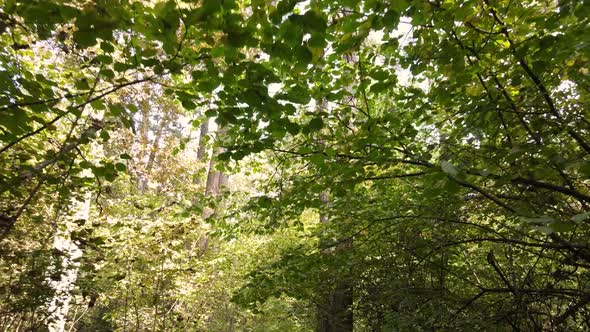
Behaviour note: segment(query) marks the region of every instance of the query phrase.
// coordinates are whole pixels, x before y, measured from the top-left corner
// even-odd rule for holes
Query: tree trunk
[[[154,140],[150,150],[151,150],[148,159],[145,172],[147,177],[149,176],[154,165],[157,153],[159,149],[159,144],[162,138],[164,130],[168,122],[169,117],[171,110],[164,109],[164,114],[160,123],[159,124]]]
[[[149,129],[150,125],[149,114],[149,109],[147,105],[142,105],[141,111],[142,117],[140,128],[140,149],[138,159],[142,163],[147,152],[149,139]],[[137,187],[138,185],[138,190],[141,194],[144,190],[147,181],[145,173],[140,171],[138,175],[138,180]]]
[[[59,232],[55,235],[54,244],[54,248],[66,254],[61,259],[61,264],[65,269],[59,280],[50,280],[50,286],[56,291],[49,305],[49,309],[51,313],[49,318],[48,329],[51,332],[62,332],[65,330],[66,320],[72,295],[71,294],[78,275],[78,269],[79,263],[74,260],[82,256],[82,252],[78,247],[71,239],[68,230],[64,232]],[[67,218],[66,222],[70,219],[73,221],[82,220],[88,220],[90,212],[91,193],[87,193],[83,202],[75,202],[77,209],[76,213],[72,218]]]
[[[220,148],[217,149],[215,149],[211,155],[205,191],[206,196],[214,197],[218,196],[222,187],[226,186],[229,178],[228,176],[222,173],[215,170],[215,157],[224,151]],[[209,242],[209,238],[205,235],[199,242],[199,255],[203,255],[207,249]],[[210,216],[216,212],[211,208],[205,207],[203,210],[202,218],[204,220],[210,217]],[[225,134],[225,128],[218,129],[218,138]]]
[[[219,178],[218,186],[220,191],[224,189],[225,188],[227,188],[229,180],[229,176],[228,175],[224,173],[220,173]]]
[[[218,194],[219,190],[219,186],[220,172],[216,171],[215,168],[215,152],[211,157],[207,178],[205,191],[206,195],[211,196],[215,196]]]
[[[199,140],[199,144],[197,152],[197,159],[200,161],[204,161],[206,158],[206,154],[207,150],[206,148],[205,139],[208,133],[209,129],[209,120],[207,117],[200,126]]]
[[[350,284],[340,280],[335,282],[337,283],[336,288],[332,292],[319,310],[318,325],[316,331],[319,332],[353,332],[353,315],[351,307],[352,305],[352,294]]]
[[[206,187],[205,192],[207,195],[216,196],[219,194],[221,188],[228,185],[229,176],[215,170],[216,165],[215,160],[218,155],[223,152],[223,148],[218,148],[213,151],[211,156],[207,179]],[[217,139],[224,136],[226,132],[227,128],[219,128],[217,135]]]
[[[324,295],[325,297],[320,302],[318,306],[318,312],[316,332],[353,332],[353,314],[352,310],[353,298],[353,292],[352,285],[346,274],[344,275],[332,271],[331,285],[326,285],[322,288],[331,289]],[[337,254],[338,251],[345,250],[350,250],[352,244],[351,240],[346,242],[339,244],[333,254]],[[323,192],[319,194],[321,202],[326,206],[330,203],[327,192]],[[330,221],[325,213],[320,213],[320,223],[327,223]]]
[[[80,262],[78,260],[83,254],[82,250],[73,242],[71,235],[72,226],[82,220],[87,221],[90,217],[90,213],[92,197],[92,192],[86,192],[83,196],[83,200],[72,199],[75,213],[64,218],[65,230],[59,230],[56,223],[56,228],[58,229],[54,235],[54,248],[58,251],[64,253],[58,258],[62,261],[56,265],[64,267],[59,279],[49,281],[49,285],[56,291],[49,304],[49,311],[50,313],[47,326],[49,332],[64,332],[73,291],[78,275]],[[91,155],[96,156],[104,155],[102,145],[90,144]],[[67,149],[73,149],[80,144],[80,139],[78,141],[62,147],[62,153]],[[97,131],[100,127],[97,122],[84,131]],[[82,175],[86,177],[91,177],[93,173],[88,169],[82,170]],[[96,120],[99,121],[103,118],[104,114],[99,113]],[[38,165],[41,169],[52,163],[53,161],[41,167]],[[86,136],[82,132],[81,137]],[[57,219],[60,215],[58,212]]]
[[[342,274],[338,271],[331,271],[330,285],[323,285],[322,289],[328,289],[329,291],[323,295],[326,296],[321,300],[318,307],[316,332],[352,332],[354,323],[352,307],[353,301],[353,287],[349,275],[349,270]],[[352,247],[352,239],[343,243],[339,244],[331,254],[336,255],[339,251],[350,250]],[[319,198],[326,208],[329,204],[328,192],[322,192]],[[325,212],[320,212],[320,223],[328,223],[329,219]],[[324,99],[321,103],[321,109],[329,109],[328,104]],[[352,59],[345,55],[346,62],[352,63]],[[320,246],[324,242],[320,239]],[[321,144],[326,144],[322,140]]]

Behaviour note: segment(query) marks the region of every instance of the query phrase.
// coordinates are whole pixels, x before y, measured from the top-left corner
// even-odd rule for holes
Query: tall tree
[[[74,203],[90,191],[94,203],[89,223],[69,223],[66,231],[83,252],[73,303],[91,308],[83,323],[97,328],[207,330],[230,326],[228,320],[217,326],[214,318],[230,316],[268,330],[309,330],[319,303],[339,292],[334,271],[344,271],[354,292],[355,330],[587,330],[590,313],[589,279],[590,127],[588,116],[589,3],[577,1],[535,1],[483,0],[449,1],[314,0],[242,1],[30,1],[4,0],[0,12],[0,321],[3,329],[38,330],[51,315],[48,305],[56,294],[47,280],[60,278],[64,253],[53,250],[53,240],[65,218],[75,214]],[[215,143],[214,161],[196,162],[196,156],[184,152],[190,124],[198,117],[215,118],[222,143]],[[219,164],[244,172],[240,193],[209,196],[227,181]],[[202,258],[189,255],[185,245],[206,234],[217,241]],[[209,163],[208,189],[196,184],[191,177]],[[183,114],[155,125],[165,104]],[[203,230],[203,206],[224,208],[206,218],[212,229]],[[107,145],[104,156],[93,155],[91,144]],[[350,319],[341,315],[344,325],[330,328],[350,330]],[[250,310],[240,309],[227,302],[235,289],[234,301]],[[329,194],[329,204],[322,203],[321,193]],[[274,319],[290,311],[290,320]],[[335,302],[350,304],[349,295]],[[150,188],[142,174],[159,188]],[[254,312],[268,312],[269,321]],[[355,54],[355,61],[347,61],[346,54]]]

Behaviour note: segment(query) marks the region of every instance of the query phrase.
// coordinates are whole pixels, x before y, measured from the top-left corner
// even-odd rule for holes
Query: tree
[[[301,26],[301,34],[311,33],[309,41],[294,41],[309,48],[319,18],[326,14],[335,21],[329,25],[326,40],[332,42],[332,52],[291,76],[292,70],[284,70],[282,82],[302,82],[304,77],[314,84],[304,96],[323,97],[342,106],[320,116],[300,112],[303,125],[288,139],[267,149],[286,155],[277,159],[282,167],[295,167],[284,159],[300,158],[303,169],[291,177],[280,179],[274,189],[282,194],[260,207],[276,220],[277,210],[288,209],[292,212],[281,215],[286,221],[302,208],[319,206],[307,194],[331,188],[333,213],[344,220],[334,231],[334,246],[354,237],[355,243],[392,241],[384,250],[393,256],[359,250],[351,260],[360,266],[354,293],[362,294],[355,307],[373,318],[372,329],[428,327],[482,326],[478,319],[457,321],[469,311],[475,316],[487,307],[495,318],[490,324],[522,329],[540,329],[544,326],[580,328],[583,319],[574,320],[575,313],[586,313],[587,297],[580,284],[570,283],[586,274],[585,211],[587,189],[584,170],[588,152],[585,139],[588,129],[580,99],[568,99],[577,106],[567,108],[563,93],[565,88],[583,95],[584,79],[574,82],[564,73],[573,70],[577,78],[585,71],[577,61],[586,4],[523,4],[475,2],[401,2],[395,6],[377,2],[350,2],[350,9],[331,2],[313,2],[306,14],[295,13],[276,25],[286,30]],[[415,311],[424,309],[421,298],[429,298],[439,293],[447,310],[428,313],[435,321],[416,322]],[[406,257],[407,269],[391,282],[392,257]],[[411,26],[411,36],[391,37],[402,16]],[[406,68],[418,82],[408,84],[396,81],[396,68]],[[342,62],[340,55],[352,49],[359,50],[359,60],[353,67]],[[383,40],[377,47],[366,42],[368,35],[383,29]],[[468,248],[478,253],[464,265],[456,257]],[[402,309],[385,306],[392,295],[398,298]],[[375,299],[384,287],[395,294]],[[382,269],[389,282],[376,283]],[[394,291],[405,280],[407,294]],[[546,275],[558,276],[548,284],[541,282]],[[543,46],[550,40],[559,43],[549,50]],[[246,144],[239,144],[234,150],[238,157]],[[482,270],[494,276],[482,281]],[[272,135],[275,127],[271,124],[264,128]],[[329,128],[330,134],[316,131],[321,127]],[[287,55],[269,52],[278,60]],[[305,105],[309,99],[301,98],[295,101]],[[374,259],[384,261],[375,267]],[[531,29],[533,21],[539,29]]]
[[[274,1],[105,1],[83,2],[5,0],[0,11],[0,170],[0,270],[0,323],[4,329],[37,329],[51,316],[48,301],[56,295],[46,279],[60,280],[64,253],[54,250],[52,240],[61,227],[83,249],[73,311],[89,315],[68,320],[80,328],[222,329],[253,329],[257,322],[267,329],[306,330],[323,319],[314,309],[334,290],[334,275],[341,273],[354,290],[353,306],[355,330],[588,330],[589,230],[590,123],[588,119],[588,3],[572,1],[518,2],[500,0],[432,1],[284,0]],[[191,145],[190,127],[206,136],[211,118],[219,129],[211,160],[204,160],[205,150]],[[220,171],[237,173],[235,191],[208,198],[202,193],[226,182]],[[88,194],[95,201],[88,222],[65,222]],[[212,239],[204,256],[192,257],[189,244],[201,238]],[[90,145],[104,145],[104,157],[93,152]],[[211,228],[204,227],[203,210],[217,211],[206,219]],[[286,312],[293,312],[285,322],[275,318]],[[271,320],[254,313],[259,311],[270,313]],[[324,204],[321,193],[329,193],[329,204]],[[319,223],[320,214],[332,222]],[[211,181],[205,182],[207,163]]]

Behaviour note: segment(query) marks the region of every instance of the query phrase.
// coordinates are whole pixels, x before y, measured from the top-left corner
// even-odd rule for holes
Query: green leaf
[[[106,53],[111,53],[115,51],[114,47],[110,42],[102,41],[100,45],[100,48]]]
[[[580,172],[585,176],[590,178],[590,161],[585,161],[583,162],[582,162],[579,168]]]
[[[120,172],[125,172],[127,170],[127,166],[125,164],[121,163],[116,163],[115,166],[116,170]]]
[[[305,46],[300,46],[295,49],[295,53],[294,54],[298,62],[299,62],[303,65],[309,64],[312,60],[313,56],[312,52]]]
[[[214,58],[218,58],[223,57],[225,52],[225,48],[223,47],[218,47],[211,49],[210,55]]]
[[[307,43],[308,47],[313,48],[323,49],[327,46],[326,35],[322,33],[321,33],[316,32],[312,33],[310,38]]]
[[[85,78],[76,81],[76,88],[80,90],[89,90],[90,88],[89,83],[88,85],[88,80]]]
[[[318,117],[314,118],[308,123],[308,128],[311,130],[317,131],[323,128],[324,124],[322,118]]]
[[[96,60],[103,64],[107,64],[106,65],[114,63],[113,62],[113,60],[111,56],[105,55],[98,55],[96,58]],[[100,72],[104,72],[105,70],[109,70],[110,72],[110,69],[102,69],[104,70]]]
[[[306,104],[310,102],[311,98],[311,97],[308,90],[303,88],[298,85],[296,85],[289,89],[287,93],[287,100],[300,104]]]
[[[292,135],[296,135],[300,130],[300,126],[297,124],[288,120],[287,121],[285,127],[288,132]]]
[[[299,15],[295,14],[289,16],[289,20],[302,26],[303,26],[306,31],[318,31],[322,32],[326,30],[327,26],[326,19],[320,14],[314,11],[310,10],[303,15]]]
[[[110,80],[114,79],[115,75],[113,71],[109,69],[104,69],[101,71],[101,75],[108,80]]]
[[[220,112],[218,117],[227,123],[233,124],[237,123],[237,119],[233,112],[229,111],[230,112]]]
[[[76,42],[80,47],[84,48],[92,46],[96,44],[97,42],[97,37],[98,37],[95,32],[91,31],[81,30],[79,30],[74,32],[73,36],[74,42]]]
[[[402,11],[394,10],[388,10],[383,17],[383,25],[388,28],[393,29],[397,28],[398,23],[399,25],[400,13]]]
[[[383,70],[379,69],[372,70],[369,74],[370,77],[376,80],[381,81],[388,79],[390,76],[391,75],[387,72]]]
[[[115,62],[113,66],[113,69],[114,67],[115,71],[122,72],[126,71],[129,67],[127,64],[120,62]]]
[[[313,154],[308,157],[311,162],[317,166],[321,166],[325,164],[325,158],[323,155],[319,154],[315,153],[317,154]]]
[[[101,137],[103,141],[108,141],[110,139],[110,135],[109,134],[106,130],[102,130],[100,133],[100,137]]]

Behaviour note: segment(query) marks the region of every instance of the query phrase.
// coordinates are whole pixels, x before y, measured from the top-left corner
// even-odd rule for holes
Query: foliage
[[[589,266],[590,143],[588,1],[421,0],[137,1],[1,1],[0,14],[0,228],[0,324],[5,330],[36,329],[55,318],[48,303],[58,295],[48,280],[60,280],[70,272],[77,275],[67,322],[78,330],[304,331],[321,328],[325,316],[335,324],[349,324],[331,310],[341,298],[351,297],[356,331],[487,330],[587,330],[590,319]],[[84,255],[72,262],[55,246],[59,238],[76,244]],[[232,184],[219,193],[210,186],[211,178],[220,180],[232,171]],[[81,201],[92,206],[87,217],[76,219]],[[214,117],[218,134],[206,133],[203,124]],[[195,155],[199,146],[211,150],[211,161]],[[203,140],[195,140],[198,127]]]

